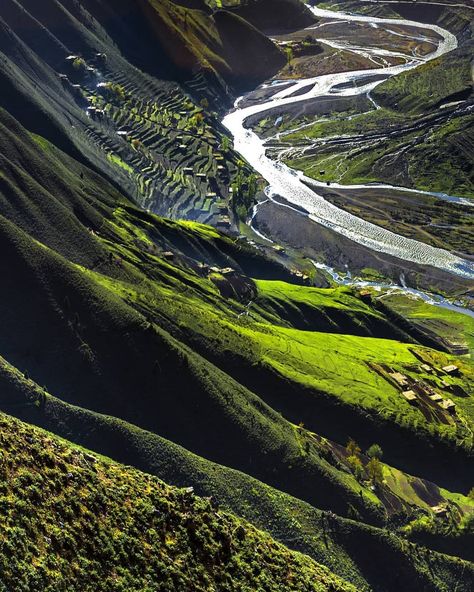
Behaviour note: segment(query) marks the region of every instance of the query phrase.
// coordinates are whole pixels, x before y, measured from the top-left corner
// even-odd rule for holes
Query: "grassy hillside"
[[[302,590],[315,591],[356,589],[307,557],[289,551],[247,523],[213,506],[212,500],[198,498],[186,490],[170,488],[155,478],[92,455],[2,414],[0,418],[2,446],[0,470],[2,475],[0,559],[3,589],[55,591],[59,589],[104,590],[141,590],[150,589],[167,591],[189,589],[207,591],[263,588],[267,590]]]
[[[409,113],[420,114],[450,103],[455,101],[468,100],[473,94],[473,84],[471,63],[473,44],[469,43],[463,45],[455,51],[427,63],[412,71],[406,72],[388,80],[374,89],[372,95],[375,100],[383,106],[405,114]]]
[[[458,577],[460,568],[465,574],[464,582],[467,587],[474,573],[468,565],[437,553],[427,553],[406,541],[407,532],[401,531],[400,536],[322,511],[237,471],[210,462],[161,437],[111,417],[103,416],[70,405],[48,394],[2,359],[0,363],[1,408],[25,421],[41,426],[86,447],[158,476],[168,483],[181,487],[194,486],[197,495],[214,497],[221,505],[270,533],[275,539],[294,549],[302,551],[363,591],[408,589],[414,585],[424,589],[449,590],[451,585]],[[403,496],[397,500],[391,493],[391,511],[396,512],[401,509],[400,503],[415,504],[425,519],[430,513],[426,511],[427,503],[421,498],[443,500],[469,517],[469,499],[437,490],[433,485],[401,474],[392,468],[385,468],[393,490]],[[427,546],[442,545],[445,552],[454,551],[461,556],[472,559],[469,549],[472,535],[466,527],[458,528],[453,524],[453,541],[448,541],[444,535],[430,538]],[[442,522],[435,520],[432,529],[442,526]],[[374,561],[366,561],[369,553]],[[425,529],[424,536],[429,536],[429,531]],[[411,527],[415,537],[416,529]]]
[[[396,425],[408,431],[418,443],[418,453],[406,462],[407,470],[434,478],[423,459],[428,452],[423,441],[435,439],[443,456],[451,445],[458,441],[460,460],[472,450],[462,422],[436,422],[424,427],[420,411],[405,404],[398,392],[370,364],[380,362],[416,376],[419,372],[409,346],[388,340],[377,341],[360,335],[401,336],[387,319],[355,300],[351,314],[338,317],[327,304],[323,315],[315,313],[310,332],[299,329],[295,319],[288,329],[275,319],[274,305],[264,298],[246,309],[256,290],[265,295],[265,284],[254,287],[246,272],[258,277],[258,265],[251,269],[231,240],[220,239],[215,231],[193,224],[175,224],[175,238],[169,235],[171,225],[135,209],[110,188],[88,175],[87,195],[103,196],[93,206],[82,194],[81,168],[47,149],[34,173],[52,192],[62,191],[63,205],[76,215],[63,216],[60,233],[51,212],[42,212],[42,224],[30,225],[37,216],[21,185],[9,183],[8,220],[2,220],[2,246],[9,259],[3,296],[1,309],[10,313],[4,327],[7,345],[3,354],[20,369],[27,369],[35,380],[56,392],[68,393],[69,401],[107,413],[113,410],[118,415],[167,436],[215,460],[249,471],[249,450],[254,450],[256,433],[251,424],[274,427],[274,438],[258,434],[259,447],[273,453],[288,468],[299,448],[291,426],[261,405],[257,395],[295,424],[302,421],[315,431],[321,429],[325,417],[325,435],[340,441],[350,431],[357,437],[386,440],[396,465],[401,459],[404,436],[396,436]],[[230,428],[239,440],[244,433],[250,449],[216,446]],[[68,234],[89,246],[87,259],[73,260]],[[177,412],[179,408],[190,409],[199,394],[203,425],[196,425],[194,416]],[[252,468],[256,476],[275,482],[262,455]],[[320,465],[312,455],[297,462],[301,477]],[[288,472],[285,480],[292,493],[303,494],[302,485]],[[249,411],[240,417],[229,414],[228,398]],[[163,415],[149,415],[150,408],[176,414],[177,421],[170,425]],[[17,309],[20,294],[31,294],[28,310]],[[220,268],[231,266],[237,270],[230,277],[208,267],[217,264]],[[470,406],[460,400],[458,412],[470,422]],[[219,393],[212,389],[206,376],[210,372],[221,385]],[[196,393],[187,393],[184,386],[189,380],[199,386]],[[288,288],[287,296],[296,308],[303,306]],[[232,257],[214,256],[217,244]],[[119,338],[111,348],[109,335],[127,337],[123,344]],[[62,350],[63,362],[59,370],[56,363],[58,347]],[[317,494],[315,489],[304,487],[307,500]],[[454,463],[451,478],[463,480]],[[131,401],[128,392],[140,391],[140,399]],[[15,143],[6,143],[6,149],[13,155]],[[44,334],[50,335],[50,346],[44,347]],[[467,364],[463,375],[469,380],[471,370]],[[25,138],[25,155],[33,140]],[[17,206],[27,202],[29,213]],[[64,171],[64,176],[51,175],[51,171]],[[195,245],[192,253],[182,241]],[[222,412],[228,420],[215,422]],[[353,333],[340,339],[334,333]],[[130,366],[137,368],[133,376],[127,371]],[[43,242],[49,249],[34,243],[32,239]],[[91,391],[101,394],[91,399]]]

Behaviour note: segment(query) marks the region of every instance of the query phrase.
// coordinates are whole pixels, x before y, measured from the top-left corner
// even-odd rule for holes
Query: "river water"
[[[317,8],[311,8],[317,17],[349,22],[366,22],[374,26],[387,26],[400,25],[409,30],[416,27],[412,37],[419,38],[422,30],[432,33],[430,39],[439,35],[439,41],[433,52],[426,56],[407,56],[406,64],[375,69],[329,74],[291,82],[265,102],[240,108],[241,98],[236,101],[234,110],[227,114],[222,123],[233,134],[235,148],[269,183],[268,194],[281,196],[290,203],[305,209],[313,220],[352,240],[376,251],[385,253],[406,261],[431,266],[467,278],[474,278],[474,264],[446,250],[437,248],[399,235],[364,220],[326,201],[318,192],[317,182],[304,176],[280,162],[267,158],[264,141],[244,125],[248,118],[272,109],[329,96],[353,96],[368,93],[384,80],[425,63],[455,49],[458,41],[454,35],[438,26],[419,23],[402,19],[386,19],[338,13]],[[387,51],[371,48],[371,55],[387,56]],[[357,85],[357,81],[372,77],[377,73],[377,80]],[[365,51],[359,47],[347,45],[355,53]],[[406,188],[380,185],[380,187],[406,191]],[[375,184],[353,186],[353,187],[374,189]],[[313,188],[308,187],[303,181],[311,183]],[[336,185],[342,190],[346,186]]]

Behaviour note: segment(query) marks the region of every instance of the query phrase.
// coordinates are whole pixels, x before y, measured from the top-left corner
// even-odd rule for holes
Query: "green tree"
[[[229,151],[230,147],[230,140],[228,136],[223,136],[221,142],[220,146],[221,150],[225,153]]]
[[[86,66],[86,63],[84,59],[80,57],[77,57],[73,62],[72,64],[75,70],[85,70]]]
[[[364,473],[364,467],[358,455],[352,455],[346,458],[350,468],[357,480],[362,480]]]
[[[361,449],[357,443],[351,438],[350,438],[346,446],[346,451],[349,457],[350,456],[354,456],[359,457],[361,453]]]
[[[371,458],[376,458],[380,460],[381,459],[383,455],[383,451],[381,447],[377,444],[372,444],[367,451],[367,455]]]
[[[370,479],[374,485],[377,484],[381,484],[383,480],[383,468],[381,463],[379,459],[373,456],[366,466],[366,470]]]

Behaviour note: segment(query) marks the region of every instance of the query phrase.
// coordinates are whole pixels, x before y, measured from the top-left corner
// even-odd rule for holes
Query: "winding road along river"
[[[455,49],[458,44],[455,36],[440,27],[402,19],[386,19],[346,14],[315,8],[311,8],[317,17],[350,22],[369,22],[372,26],[391,25],[401,25],[407,28],[417,27],[416,35],[421,29],[434,33],[441,38],[436,50],[427,56],[411,56],[406,64],[375,69],[332,74],[296,81],[275,94],[266,102],[239,109],[241,99],[237,100],[234,109],[223,120],[223,125],[233,134],[235,149],[269,182],[268,195],[278,195],[290,202],[305,209],[313,220],[360,244],[370,248],[416,264],[429,265],[474,280],[474,264],[452,253],[394,233],[351,214],[326,201],[316,190],[307,186],[303,181],[314,182],[280,162],[273,161],[266,156],[264,142],[252,131],[245,128],[245,122],[249,117],[269,110],[325,96],[351,96],[368,93],[384,80],[425,63]],[[378,80],[360,86],[348,84],[375,74]],[[374,50],[373,55],[387,56],[387,50]],[[354,52],[361,49],[353,47]],[[302,93],[294,96],[297,91]]]

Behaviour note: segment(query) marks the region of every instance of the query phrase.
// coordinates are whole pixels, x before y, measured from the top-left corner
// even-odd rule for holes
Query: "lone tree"
[[[383,451],[381,447],[377,444],[372,444],[367,451],[367,455],[371,458],[376,458],[380,460],[381,459],[383,455]]]
[[[224,135],[222,138],[220,146],[221,150],[225,153],[226,153],[229,151],[230,147],[230,141],[229,137]]]
[[[358,481],[361,481],[364,475],[364,468],[362,463],[359,457],[355,455],[352,455],[347,458],[347,461],[352,472]]]
[[[379,459],[373,456],[366,466],[366,470],[370,479],[374,485],[382,483],[383,479],[383,468],[381,463]]]

